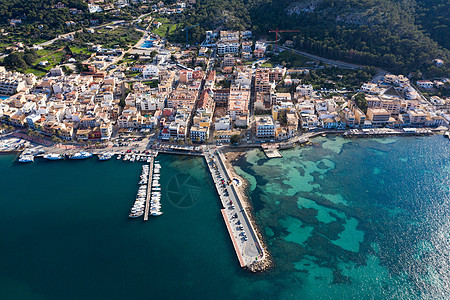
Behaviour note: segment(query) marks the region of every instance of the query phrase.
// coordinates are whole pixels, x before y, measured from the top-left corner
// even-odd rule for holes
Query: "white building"
[[[197,124],[192,126],[191,127],[190,132],[191,140],[195,142],[202,142],[206,141],[209,137],[209,127],[204,127]]]
[[[222,54],[226,54],[230,53],[234,54],[239,52],[239,44],[237,43],[221,43],[217,45],[217,52],[220,56]]]
[[[227,130],[231,129],[231,121],[230,116],[227,115],[227,116],[221,118],[215,121],[214,126],[215,126],[215,130]]]
[[[312,85],[300,85],[296,87],[296,92],[302,96],[306,96],[309,97],[311,96],[313,92],[313,88]]]
[[[422,88],[426,89],[430,89],[433,88],[433,82],[429,81],[421,80],[419,81],[417,81],[417,85]]]
[[[26,121],[28,125],[29,128],[35,129],[35,124],[34,126],[35,122],[37,122],[41,117],[38,115],[32,114],[26,117]]]
[[[103,11],[101,7],[99,5],[89,4],[88,3],[89,13],[93,14],[91,13],[98,13]]]
[[[256,125],[256,137],[259,138],[275,138],[275,125],[272,116],[257,116],[255,117]]]
[[[146,79],[156,77],[159,75],[159,70],[157,66],[151,65],[147,65],[143,70],[143,78]]]
[[[214,42],[217,37],[218,37],[219,33],[220,32],[214,31],[206,31],[206,37],[205,41],[206,43],[210,43]]]
[[[136,101],[136,105],[143,111],[154,111],[159,109],[160,110],[164,109],[164,99],[156,98],[150,96],[152,95],[142,95],[144,96]]]
[[[245,52],[252,52],[252,42],[248,41],[244,41],[243,43],[242,41],[242,51]]]

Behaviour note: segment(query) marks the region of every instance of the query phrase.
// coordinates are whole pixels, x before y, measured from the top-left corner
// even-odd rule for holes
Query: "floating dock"
[[[150,202],[149,204],[150,201],[152,186],[153,169],[154,165],[154,157],[152,157],[150,158],[149,169],[149,173],[147,186],[147,190],[145,206],[144,217],[144,221],[147,221],[149,216]]]

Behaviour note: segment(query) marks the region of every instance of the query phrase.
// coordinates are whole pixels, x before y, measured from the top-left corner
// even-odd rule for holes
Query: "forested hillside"
[[[425,33],[429,33],[432,39],[434,40],[444,47],[450,50],[450,1],[446,0],[417,0],[417,22],[422,28]]]
[[[200,39],[202,31],[217,28],[236,29],[251,28],[257,35],[270,37],[268,31],[276,28],[285,29],[300,29],[300,34],[283,36],[294,40],[296,48],[314,53],[326,57],[382,67],[397,73],[408,73],[420,70],[425,76],[448,76],[448,66],[437,68],[433,63],[433,59],[440,58],[447,62],[449,58],[449,1],[441,0],[402,0],[398,1],[388,0],[302,0],[298,1],[288,0],[213,0],[199,0],[194,10],[189,11],[189,16],[184,23],[191,24],[201,23],[202,27],[194,30],[192,34]]]
[[[49,39],[54,37],[58,34],[66,32],[71,29],[80,28],[82,25],[80,21],[84,21],[87,26],[89,15],[84,13],[87,11],[87,3],[83,0],[0,0],[0,26],[4,27],[21,37],[20,41],[27,43],[40,39]],[[10,19],[19,19],[23,22],[13,28],[9,25]],[[60,2],[64,4],[65,8],[56,8],[53,6]],[[73,21],[77,23],[71,27],[66,25],[65,21]],[[68,8],[74,8],[78,10],[77,13],[70,13]]]
[[[83,0],[7,0],[0,0],[0,23],[6,24],[11,19],[21,18],[29,23],[38,22],[47,23],[50,21],[54,21],[53,18],[57,18],[64,19],[63,14],[68,14],[68,9],[54,9],[53,6],[60,2],[65,5],[66,8],[76,8],[83,11],[87,11],[87,2]]]

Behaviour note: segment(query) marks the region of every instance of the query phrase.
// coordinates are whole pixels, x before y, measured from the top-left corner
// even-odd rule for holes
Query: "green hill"
[[[448,61],[450,57],[449,46],[449,17],[450,5],[448,1],[440,0],[402,0],[398,1],[388,0],[302,0],[298,1],[288,0],[214,0],[199,0],[194,10],[188,11],[189,16],[184,23],[189,24],[199,23],[203,26],[192,31],[193,38],[201,39],[203,31],[216,28],[233,29],[251,28],[255,34],[273,39],[273,35],[269,36],[268,31],[276,28],[285,29],[297,29],[301,32],[295,35],[291,34],[282,37],[294,40],[296,48],[322,56],[361,64],[374,65],[398,73],[407,73],[420,70],[425,76],[449,76]],[[440,58],[447,62],[446,66],[438,68],[432,63],[435,58]]]

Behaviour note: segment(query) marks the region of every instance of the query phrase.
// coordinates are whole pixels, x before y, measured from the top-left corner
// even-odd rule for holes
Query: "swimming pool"
[[[157,39],[151,38],[147,40],[140,46],[143,48],[149,48],[153,47],[153,42]]]

